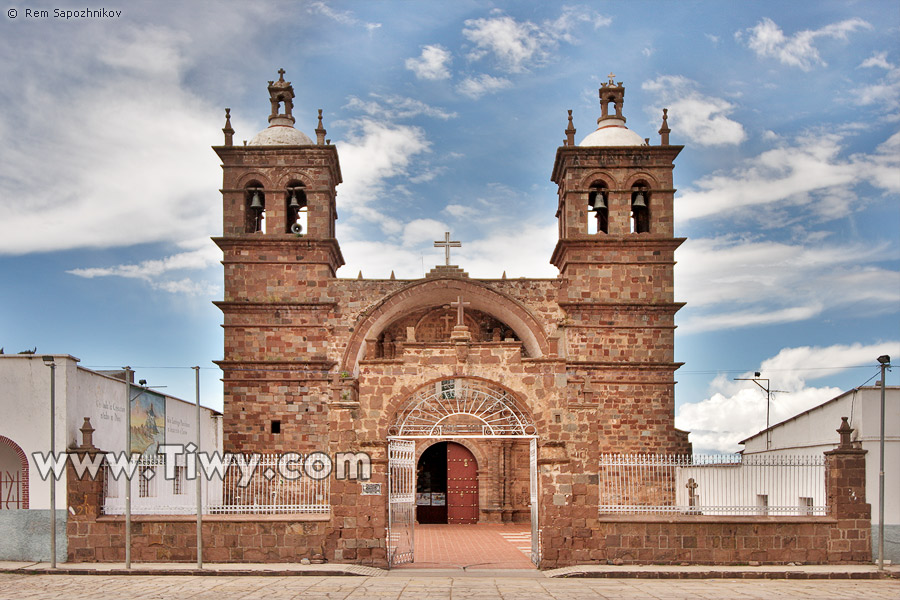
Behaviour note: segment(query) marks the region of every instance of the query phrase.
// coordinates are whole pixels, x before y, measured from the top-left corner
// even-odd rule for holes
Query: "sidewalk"
[[[879,572],[876,565],[864,565],[732,566],[622,565],[587,565],[542,571],[514,569],[442,569],[436,568],[387,570],[373,567],[329,563],[308,565],[279,563],[273,564],[211,563],[198,570],[195,563],[134,563],[129,571],[123,563],[59,563],[56,569],[51,569],[49,563],[0,561],[0,573],[88,575],[151,575],[155,576],[176,575],[219,576],[345,576],[368,577],[475,577],[648,579],[851,579],[855,580],[900,578],[900,565],[888,566],[883,574]]]

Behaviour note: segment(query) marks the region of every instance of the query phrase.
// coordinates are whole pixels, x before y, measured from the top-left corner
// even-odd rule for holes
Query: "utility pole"
[[[885,471],[885,401],[886,371],[890,366],[890,355],[882,355],[877,359],[880,364],[881,372],[881,404],[880,445],[879,482],[879,539],[878,548],[879,554],[878,569],[884,571],[884,517],[885,487],[884,483]]]
[[[56,364],[52,355],[42,356],[43,363],[50,368],[50,450],[51,456],[55,461],[55,421],[56,417],[55,402],[55,380]],[[50,478],[50,532],[51,554],[51,568],[55,569],[57,565],[56,520],[56,488],[58,480],[53,472]]]

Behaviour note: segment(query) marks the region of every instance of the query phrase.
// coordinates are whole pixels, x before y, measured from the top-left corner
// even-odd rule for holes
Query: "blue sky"
[[[880,353],[900,358],[900,16],[896,2],[376,2],[122,3],[120,18],[49,18],[5,17],[0,30],[0,279],[0,344],[8,354],[36,346],[39,352],[72,353],[87,367],[134,365],[140,377],[172,394],[193,399],[193,364],[203,367],[203,402],[221,409],[220,374],[211,361],[222,357],[221,313],[210,302],[223,296],[220,254],[208,238],[221,232],[220,168],[210,146],[221,144],[224,107],[230,107],[238,144],[265,127],[269,110],[266,84],[282,66],[295,87],[297,128],[314,137],[316,108],[324,109],[325,127],[340,153],[344,182],[338,189],[338,235],[347,264],[338,276],[417,278],[443,258],[431,244],[447,230],[464,243],[453,259],[474,277],[555,277],[549,258],[556,238],[556,195],[549,173],[572,108],[579,141],[597,126],[597,89],[611,71],[626,87],[624,112],[630,128],[657,144],[661,109],[668,107],[673,143],[686,145],[676,162],[676,233],[689,238],[677,254],[676,299],[688,303],[677,317],[677,425],[691,430],[696,449],[727,450],[765,424],[765,401],[753,384],[731,381],[760,370],[776,390],[772,409],[775,422],[871,379]],[[37,3],[31,9],[67,8],[66,2]],[[900,383],[896,369],[887,383]]]

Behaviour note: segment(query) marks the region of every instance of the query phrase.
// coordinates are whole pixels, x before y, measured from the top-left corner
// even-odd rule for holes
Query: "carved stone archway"
[[[435,381],[417,390],[398,411],[389,430],[389,436],[403,438],[497,437],[532,437],[536,435],[536,428],[530,414],[521,407],[517,399],[505,388],[484,380],[469,378],[454,378]]]

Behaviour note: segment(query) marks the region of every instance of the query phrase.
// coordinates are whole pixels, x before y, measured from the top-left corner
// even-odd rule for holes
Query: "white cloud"
[[[685,136],[698,145],[708,146],[740,144],[746,136],[742,125],[727,117],[735,109],[734,105],[722,99],[704,95],[697,91],[695,82],[682,76],[667,75],[642,83],[642,89],[655,93],[660,103],[669,109],[669,123],[675,134]],[[650,110],[657,115],[661,113],[661,107],[653,106]]]
[[[400,233],[403,225],[383,207],[376,206],[378,202],[387,202],[383,195],[391,178],[408,175],[413,157],[429,151],[430,145],[422,128],[363,119],[354,125],[347,140],[337,143],[345,182],[339,188],[341,210],[348,210],[356,218],[378,223],[386,233]]]
[[[311,13],[320,14],[337,22],[344,25],[365,27],[368,31],[372,31],[381,27],[381,23],[364,22],[355,17],[351,11],[342,11],[331,8],[326,2],[318,1],[307,4],[307,10]]]
[[[199,246],[198,249],[179,253],[157,260],[146,260],[136,264],[122,264],[111,267],[101,267],[79,268],[66,271],[70,274],[89,279],[101,277],[120,277],[145,281],[155,288],[170,292],[191,295],[211,295],[218,291],[218,286],[191,278],[175,280],[162,278],[171,271],[200,270],[216,265],[222,260],[221,251],[207,238],[189,241],[188,246]]]
[[[517,223],[515,227],[502,228],[482,233],[474,230],[467,230],[463,236],[452,233],[452,239],[462,240],[462,248],[452,248],[451,262],[460,266],[474,278],[499,278],[505,270],[509,277],[541,277],[554,278],[558,272],[548,261],[555,243],[557,232],[555,224],[535,222]],[[439,221],[419,219],[404,226],[402,240],[377,242],[364,240],[341,240],[342,251],[347,263],[347,270],[340,275],[354,278],[361,269],[365,277],[386,277],[393,270],[398,278],[419,278],[436,265],[444,264],[444,250],[433,246],[433,241],[441,239],[448,227]]]
[[[447,231],[448,227],[444,223],[431,219],[417,219],[405,224],[402,239],[404,246],[412,246],[424,244],[433,244],[433,241],[442,237],[438,233]]]
[[[769,379],[770,390],[784,390],[772,395],[770,423],[775,424],[820,404],[840,394],[842,390],[832,387],[810,387],[807,382],[845,371],[851,367],[870,364],[875,371],[875,357],[884,354],[896,355],[900,350],[900,341],[891,341],[866,345],[860,344],[811,347],[784,348],[775,356],[764,360],[758,370],[762,377]],[[741,448],[738,442],[764,429],[766,422],[766,393],[751,381],[736,381],[725,375],[719,375],[711,382],[708,397],[700,401],[681,404],[676,413],[676,427],[690,431],[694,451],[735,452]],[[742,378],[753,378],[753,370],[738,376]]]
[[[859,105],[864,106],[876,104],[881,105],[888,111],[897,111],[900,107],[900,67],[887,61],[887,52],[878,52],[860,64],[860,68],[881,68],[886,70],[884,76],[875,83],[863,85],[854,97],[854,102]],[[895,113],[889,119],[893,121],[900,120],[900,116]]]
[[[748,214],[751,208],[760,219],[770,224],[779,221],[771,219],[771,214],[759,212],[762,207],[777,210],[786,206],[804,206],[820,219],[846,215],[861,204],[845,202],[837,214],[835,204],[817,203],[821,196],[837,194],[846,197],[852,186],[861,183],[868,183],[893,193],[900,188],[900,179],[897,175],[900,158],[893,150],[900,140],[894,135],[873,154],[856,154],[842,159],[841,135],[821,133],[813,135],[805,135],[793,141],[744,160],[730,170],[715,173],[699,179],[677,199],[676,220],[683,222],[692,219],[725,215],[732,220],[739,214]]]
[[[777,59],[783,64],[800,68],[807,71],[818,65],[826,65],[814,43],[819,38],[846,40],[849,34],[859,29],[872,29],[869,23],[859,18],[849,19],[814,30],[803,30],[788,38],[775,22],[768,18],[763,18],[758,24],[742,32],[736,32],[736,39],[743,39],[745,32],[747,36],[746,45],[760,57],[772,57]]]
[[[512,73],[520,73],[547,62],[552,51],[558,47],[560,41],[572,44],[577,43],[576,27],[582,23],[590,23],[594,29],[607,26],[613,21],[609,18],[580,6],[563,7],[559,18],[536,23],[529,21],[518,21],[512,17],[494,12],[492,17],[466,20],[463,32],[464,37],[475,45],[468,55],[471,60],[479,60],[487,56],[493,56],[500,68]]]
[[[0,254],[18,254],[86,247],[107,247],[189,239],[201,232],[215,231],[220,225],[220,202],[209,202],[209,190],[218,188],[222,176],[214,155],[197,151],[221,139],[221,109],[213,109],[184,87],[181,80],[188,66],[188,37],[159,27],[122,27],[99,39],[79,37],[72,51],[86,54],[83,61],[69,61],[60,66],[51,55],[32,57],[31,67],[7,65],[3,74],[13,78],[23,93],[10,97],[0,118],[0,130],[16,132],[0,152]],[[46,79],[58,82],[52,97],[46,92]],[[53,106],[65,108],[56,115]]]
[[[436,43],[435,45],[427,45],[423,47],[419,58],[408,58],[405,62],[406,68],[412,71],[418,79],[433,80],[440,80],[450,78],[449,66],[452,61],[451,53],[446,49]]]
[[[678,251],[676,270],[676,298],[689,304],[678,320],[680,334],[802,321],[819,316],[826,311],[844,308],[870,312],[893,310],[900,304],[900,273],[878,266],[888,248],[886,244],[837,245],[820,236],[813,236],[809,245],[793,245],[769,241],[749,241],[730,237],[688,239]]]
[[[482,74],[476,77],[469,77],[460,82],[457,88],[460,93],[473,99],[476,99],[487,93],[493,93],[509,87],[513,84],[508,79],[493,77],[486,74]]]
[[[887,60],[887,54],[886,50],[881,52],[876,52],[860,64],[860,68],[869,68],[876,67],[888,70],[894,67]]]
[[[369,100],[364,100],[354,96],[349,97],[345,108],[359,110],[372,117],[382,120],[397,120],[410,119],[422,115],[443,120],[453,119],[459,116],[454,112],[448,112],[440,108],[431,106],[417,99],[395,95],[386,96],[373,93],[369,93]]]

